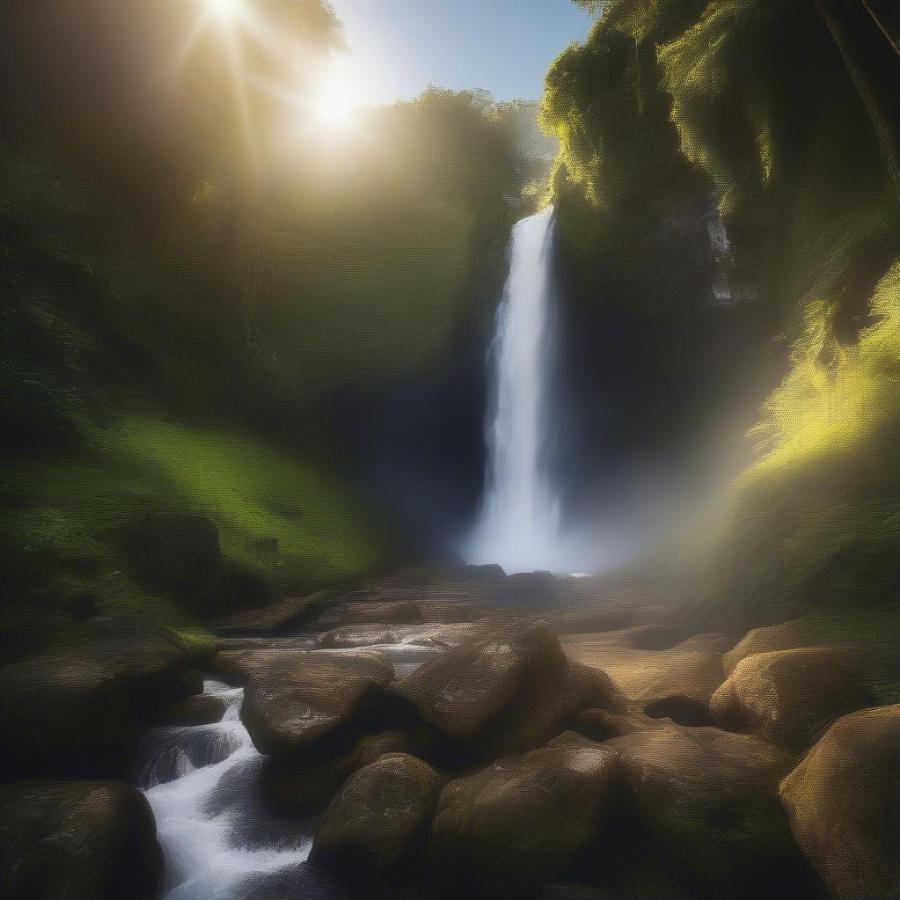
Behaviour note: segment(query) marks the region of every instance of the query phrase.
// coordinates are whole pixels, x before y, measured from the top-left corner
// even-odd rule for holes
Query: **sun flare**
[[[361,102],[359,90],[359,79],[348,59],[342,54],[331,56],[321,72],[313,87],[308,107],[315,125],[323,133],[330,136],[347,133],[354,127]]]
[[[226,21],[234,19],[240,12],[242,4],[242,0],[208,0],[208,8],[214,17],[222,21]]]

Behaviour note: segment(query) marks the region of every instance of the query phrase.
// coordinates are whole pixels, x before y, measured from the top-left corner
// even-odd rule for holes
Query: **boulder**
[[[558,602],[564,588],[564,583],[556,576],[549,572],[542,571],[509,574],[505,580],[504,588],[512,605],[530,607],[545,607],[552,606]]]
[[[839,651],[822,647],[809,647],[754,654],[741,660],[711,698],[710,709],[717,722],[727,730],[752,732],[765,739],[798,751],[808,748],[826,725],[848,712],[865,705],[865,699],[853,671]]]
[[[233,614],[214,623],[215,627],[221,632],[240,632],[277,634],[302,627],[309,618],[324,608],[333,599],[333,593],[328,591],[321,591],[302,597],[288,597],[264,607],[246,610]]]
[[[795,838],[834,897],[844,900],[884,900],[900,898],[900,704],[850,713],[833,724],[798,766],[781,783],[780,796],[789,816]]]
[[[653,717],[670,717],[685,725],[712,725],[708,710],[709,699],[724,679],[720,655],[727,639],[718,634],[697,635],[667,649],[642,649],[634,645],[664,641],[665,631],[654,626],[590,634],[571,635],[563,639],[563,646],[569,658],[607,673],[629,701]]]
[[[227,705],[223,698],[207,694],[197,694],[165,707],[160,713],[157,724],[164,726],[193,726],[210,724],[220,721],[226,709]]]
[[[442,791],[433,826],[432,845],[437,856],[451,872],[502,885],[536,885],[559,874],[599,837],[601,824],[612,794],[617,770],[616,754],[602,746],[572,733],[566,733],[545,747],[517,756],[500,759],[475,774],[449,782]]]
[[[838,650],[859,674],[868,691],[881,699],[881,704],[894,702],[900,687],[900,668],[896,665],[900,654],[900,604],[886,602],[871,607],[819,611],[782,623],[749,631],[723,658],[724,671],[729,674],[742,659],[753,654],[792,648],[824,646]]]
[[[336,752],[330,747],[319,753],[305,754],[299,758],[277,759],[267,758],[260,773],[260,788],[267,805],[280,814],[292,816],[307,816],[321,813],[334,797],[345,781],[352,773],[389,753],[401,753],[420,756],[427,744],[422,735],[401,729],[390,729],[361,736],[345,752]]]
[[[252,675],[272,670],[279,671],[292,665],[299,666],[308,650],[292,646],[283,648],[263,647],[252,647],[241,649],[223,649],[218,651],[213,661],[213,666],[216,672],[227,681],[245,684]]]
[[[430,766],[416,757],[402,753],[390,753],[361,768],[348,778],[337,796],[327,808],[316,828],[312,856],[315,861],[325,861],[358,878],[373,872],[382,873],[394,870],[411,859],[427,844],[431,821],[444,779]]]
[[[424,621],[423,614],[417,603],[410,601],[384,602],[334,602],[306,622],[306,629],[313,631],[324,631],[346,625],[372,624],[387,625],[420,624]]]
[[[272,663],[249,674],[241,711],[241,718],[258,750],[265,755],[284,757],[308,748],[340,729],[344,729],[385,696],[384,688],[394,675],[393,667],[388,657],[373,651],[342,652],[313,651],[287,653],[280,664]]]
[[[622,699],[605,674],[569,664],[551,627],[543,622],[521,621],[498,627],[490,636],[447,650],[427,662],[397,685],[395,691],[414,705],[422,717],[446,737],[479,756],[489,758],[535,748],[563,729],[579,710],[589,705],[609,707],[621,705]]]
[[[462,582],[499,580],[505,578],[506,574],[503,568],[499,564],[493,563],[488,564],[471,564],[462,566],[452,571],[449,575],[454,579]]]
[[[190,694],[194,687],[189,676],[191,658],[187,649],[173,632],[138,619],[91,619],[92,638],[61,653],[41,655],[0,669],[0,736],[4,777],[88,776],[93,777],[124,774],[130,763],[130,756],[142,731],[156,720],[163,707]]]
[[[0,787],[0,805],[4,810],[0,823],[0,877],[4,897],[11,900],[155,900],[163,875],[163,860],[150,807],[141,792],[118,781],[24,781]]]
[[[793,764],[793,757],[755,737],[722,732],[713,728],[690,728],[666,726],[630,732],[601,744],[617,753],[626,786],[626,804],[655,847],[679,867],[687,884],[702,895],[720,898],[756,898],[764,896],[817,897],[821,894],[816,879],[794,844],[788,822],[777,798],[777,784]]]

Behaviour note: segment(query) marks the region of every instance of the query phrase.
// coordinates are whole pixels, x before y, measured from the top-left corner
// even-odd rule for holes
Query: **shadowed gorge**
[[[10,900],[717,900],[887,900],[900,897],[900,97],[900,12],[890,0],[472,0],[207,0],[12,2],[0,10],[0,501],[0,879]]]

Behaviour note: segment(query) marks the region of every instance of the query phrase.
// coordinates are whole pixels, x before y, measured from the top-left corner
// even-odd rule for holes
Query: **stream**
[[[205,680],[203,693],[223,699],[227,706],[221,720],[213,724],[154,728],[145,734],[138,755],[136,781],[153,810],[165,862],[164,900],[292,900],[301,896],[306,900],[338,900],[346,895],[326,874],[308,865],[316,819],[279,817],[263,804],[257,790],[257,776],[264,761],[239,718],[244,689],[213,680]],[[408,643],[365,648],[384,652],[394,663],[397,678],[406,677],[439,649]],[[248,638],[229,642],[234,649],[280,649],[289,652],[310,647],[310,638]],[[350,649],[313,651],[319,653],[354,653]]]

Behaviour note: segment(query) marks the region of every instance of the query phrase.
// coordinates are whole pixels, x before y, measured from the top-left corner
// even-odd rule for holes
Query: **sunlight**
[[[347,56],[343,54],[332,54],[312,88],[308,108],[315,123],[324,135],[331,136],[345,134],[353,128],[357,118],[356,114],[361,104],[359,89],[360,80]]]
[[[208,0],[208,7],[213,16],[222,21],[232,20],[240,13],[242,5],[242,0]]]

